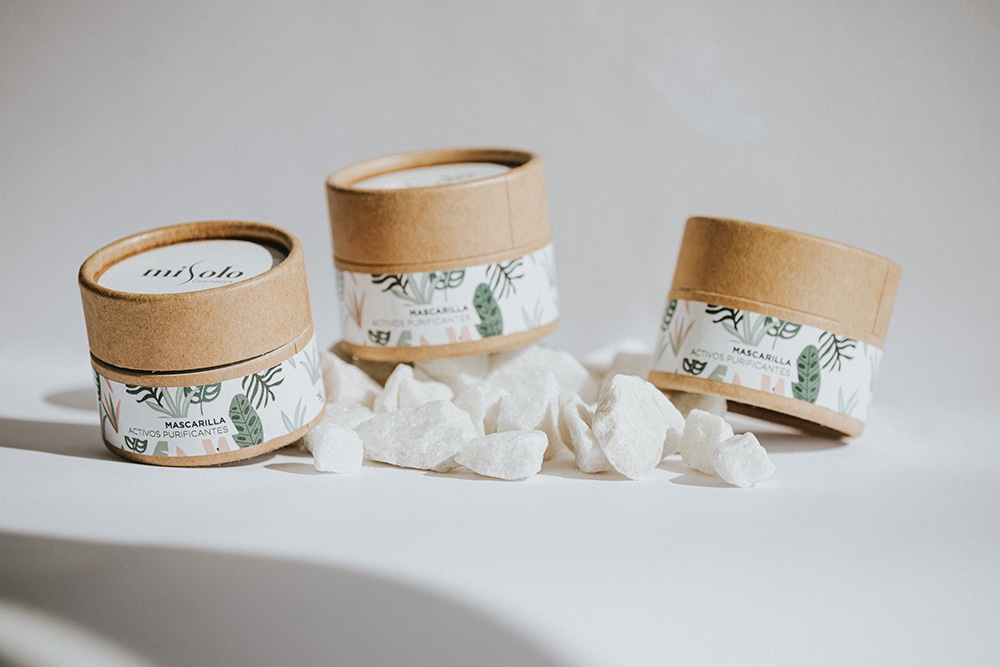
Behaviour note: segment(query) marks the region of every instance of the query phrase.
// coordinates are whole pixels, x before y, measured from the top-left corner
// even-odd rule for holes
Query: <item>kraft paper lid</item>
[[[460,268],[520,256],[544,247],[551,240],[542,157],[531,152],[498,148],[475,148],[424,151],[383,157],[349,166],[332,174],[327,181],[327,188],[335,264],[338,269],[367,273],[398,273]],[[399,189],[366,189],[354,187],[356,183],[378,175],[419,167],[470,162],[491,162],[511,167],[504,173],[464,182]]]
[[[901,274],[900,266],[890,260],[863,250],[807,234],[755,223],[720,218],[694,217],[687,220],[669,297],[734,306],[821,328],[883,347]]]
[[[108,245],[90,256],[79,270],[79,281],[91,353],[100,362],[123,369],[159,372],[172,372],[209,369],[245,361],[273,351],[296,339],[312,325],[303,252],[298,239],[283,230],[264,224],[238,221],[212,221],[181,224],[140,233]],[[277,264],[261,273],[226,285],[176,293],[140,293],[113,289],[99,283],[103,274],[116,264],[152,250],[189,242],[216,239],[249,241],[273,250]]]

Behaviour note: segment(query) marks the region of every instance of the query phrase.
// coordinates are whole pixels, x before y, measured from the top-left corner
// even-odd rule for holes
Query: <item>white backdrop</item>
[[[0,5],[0,319],[0,361],[34,350],[81,360],[88,353],[75,273],[89,252],[127,234],[176,222],[223,218],[258,220],[288,228],[306,245],[312,302],[321,343],[339,338],[323,180],[333,169],[377,155],[424,148],[495,144],[536,150],[546,159],[550,209],[562,290],[563,325],[549,341],[579,353],[625,336],[653,343],[685,219],[693,213],[737,217],[817,234],[892,257],[905,269],[875,404],[903,402],[941,393],[997,404],[997,305],[1000,197],[1000,4],[993,2],[798,3],[794,2],[372,2],[56,3],[1,0]]]

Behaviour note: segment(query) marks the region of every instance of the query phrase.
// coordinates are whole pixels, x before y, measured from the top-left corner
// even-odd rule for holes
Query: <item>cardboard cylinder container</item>
[[[687,221],[648,380],[661,389],[725,396],[730,410],[833,436],[858,436],[863,429],[901,275],[900,267],[892,261],[860,249],[789,230],[736,220],[696,217]]]
[[[176,225],[133,235],[98,250],[83,263],[78,275],[97,390],[102,437],[109,450],[132,461],[169,466],[202,466],[241,460],[280,448],[302,437],[321,417],[326,403],[318,350],[314,339],[302,248],[294,235],[265,224],[234,221],[214,221]]]
[[[339,346],[358,358],[377,361],[409,361],[492,352],[536,340],[554,330],[559,322],[558,300],[542,158],[533,153],[508,149],[483,148],[424,151],[383,157],[343,168],[328,177],[327,190],[343,339]]]

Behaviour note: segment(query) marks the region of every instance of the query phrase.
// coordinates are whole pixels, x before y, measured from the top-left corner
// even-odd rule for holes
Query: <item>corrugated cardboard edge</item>
[[[210,221],[183,224],[151,230],[122,239],[92,254],[80,268],[79,282],[91,353],[109,366],[134,370],[172,372],[219,367],[262,356],[293,341],[312,323],[303,253],[298,239],[281,229],[259,223],[239,221]],[[160,246],[207,239],[243,239],[273,246],[288,254],[283,261],[266,273],[234,284],[200,291],[175,294],[132,294],[109,289],[96,283],[107,267],[128,257]]]
[[[528,151],[503,148],[464,148],[424,151],[387,156],[345,167],[328,177],[327,189],[335,267],[342,270],[364,273],[403,273],[456,269],[518,257],[536,251],[551,242],[543,162],[541,157]],[[410,168],[459,162],[492,162],[511,166],[510,172],[465,182],[405,189],[356,189],[351,185],[369,177]]]
[[[560,319],[556,319],[540,327],[513,334],[487,337],[474,341],[442,345],[399,347],[360,346],[342,340],[336,345],[353,356],[369,361],[414,362],[450,357],[492,353],[536,341],[556,330]]]

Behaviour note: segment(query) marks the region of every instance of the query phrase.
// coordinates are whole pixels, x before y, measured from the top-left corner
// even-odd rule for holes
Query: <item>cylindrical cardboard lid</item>
[[[369,273],[398,273],[457,268],[520,256],[545,246],[551,240],[542,157],[530,152],[497,148],[478,148],[423,151],[384,157],[349,166],[330,175],[327,184],[335,267],[344,270]],[[494,163],[510,167],[510,171],[474,180],[421,187],[394,189],[363,189],[354,184],[377,175],[420,167],[471,162]]]
[[[106,246],[89,257],[80,268],[79,281],[91,353],[99,361],[118,368],[159,372],[172,372],[205,369],[237,363],[268,353],[296,339],[312,324],[302,247],[293,235],[269,225],[238,221],[212,221],[181,224],[139,233]],[[138,293],[110,288],[99,283],[103,274],[119,262],[153,250],[182,243],[217,239],[250,241],[275,251],[276,264],[258,275],[229,284],[176,293]]]
[[[863,250],[807,234],[754,223],[719,218],[693,217],[686,224],[669,298],[688,299],[742,308],[821,328],[883,347],[901,274],[900,266],[890,260]]]

